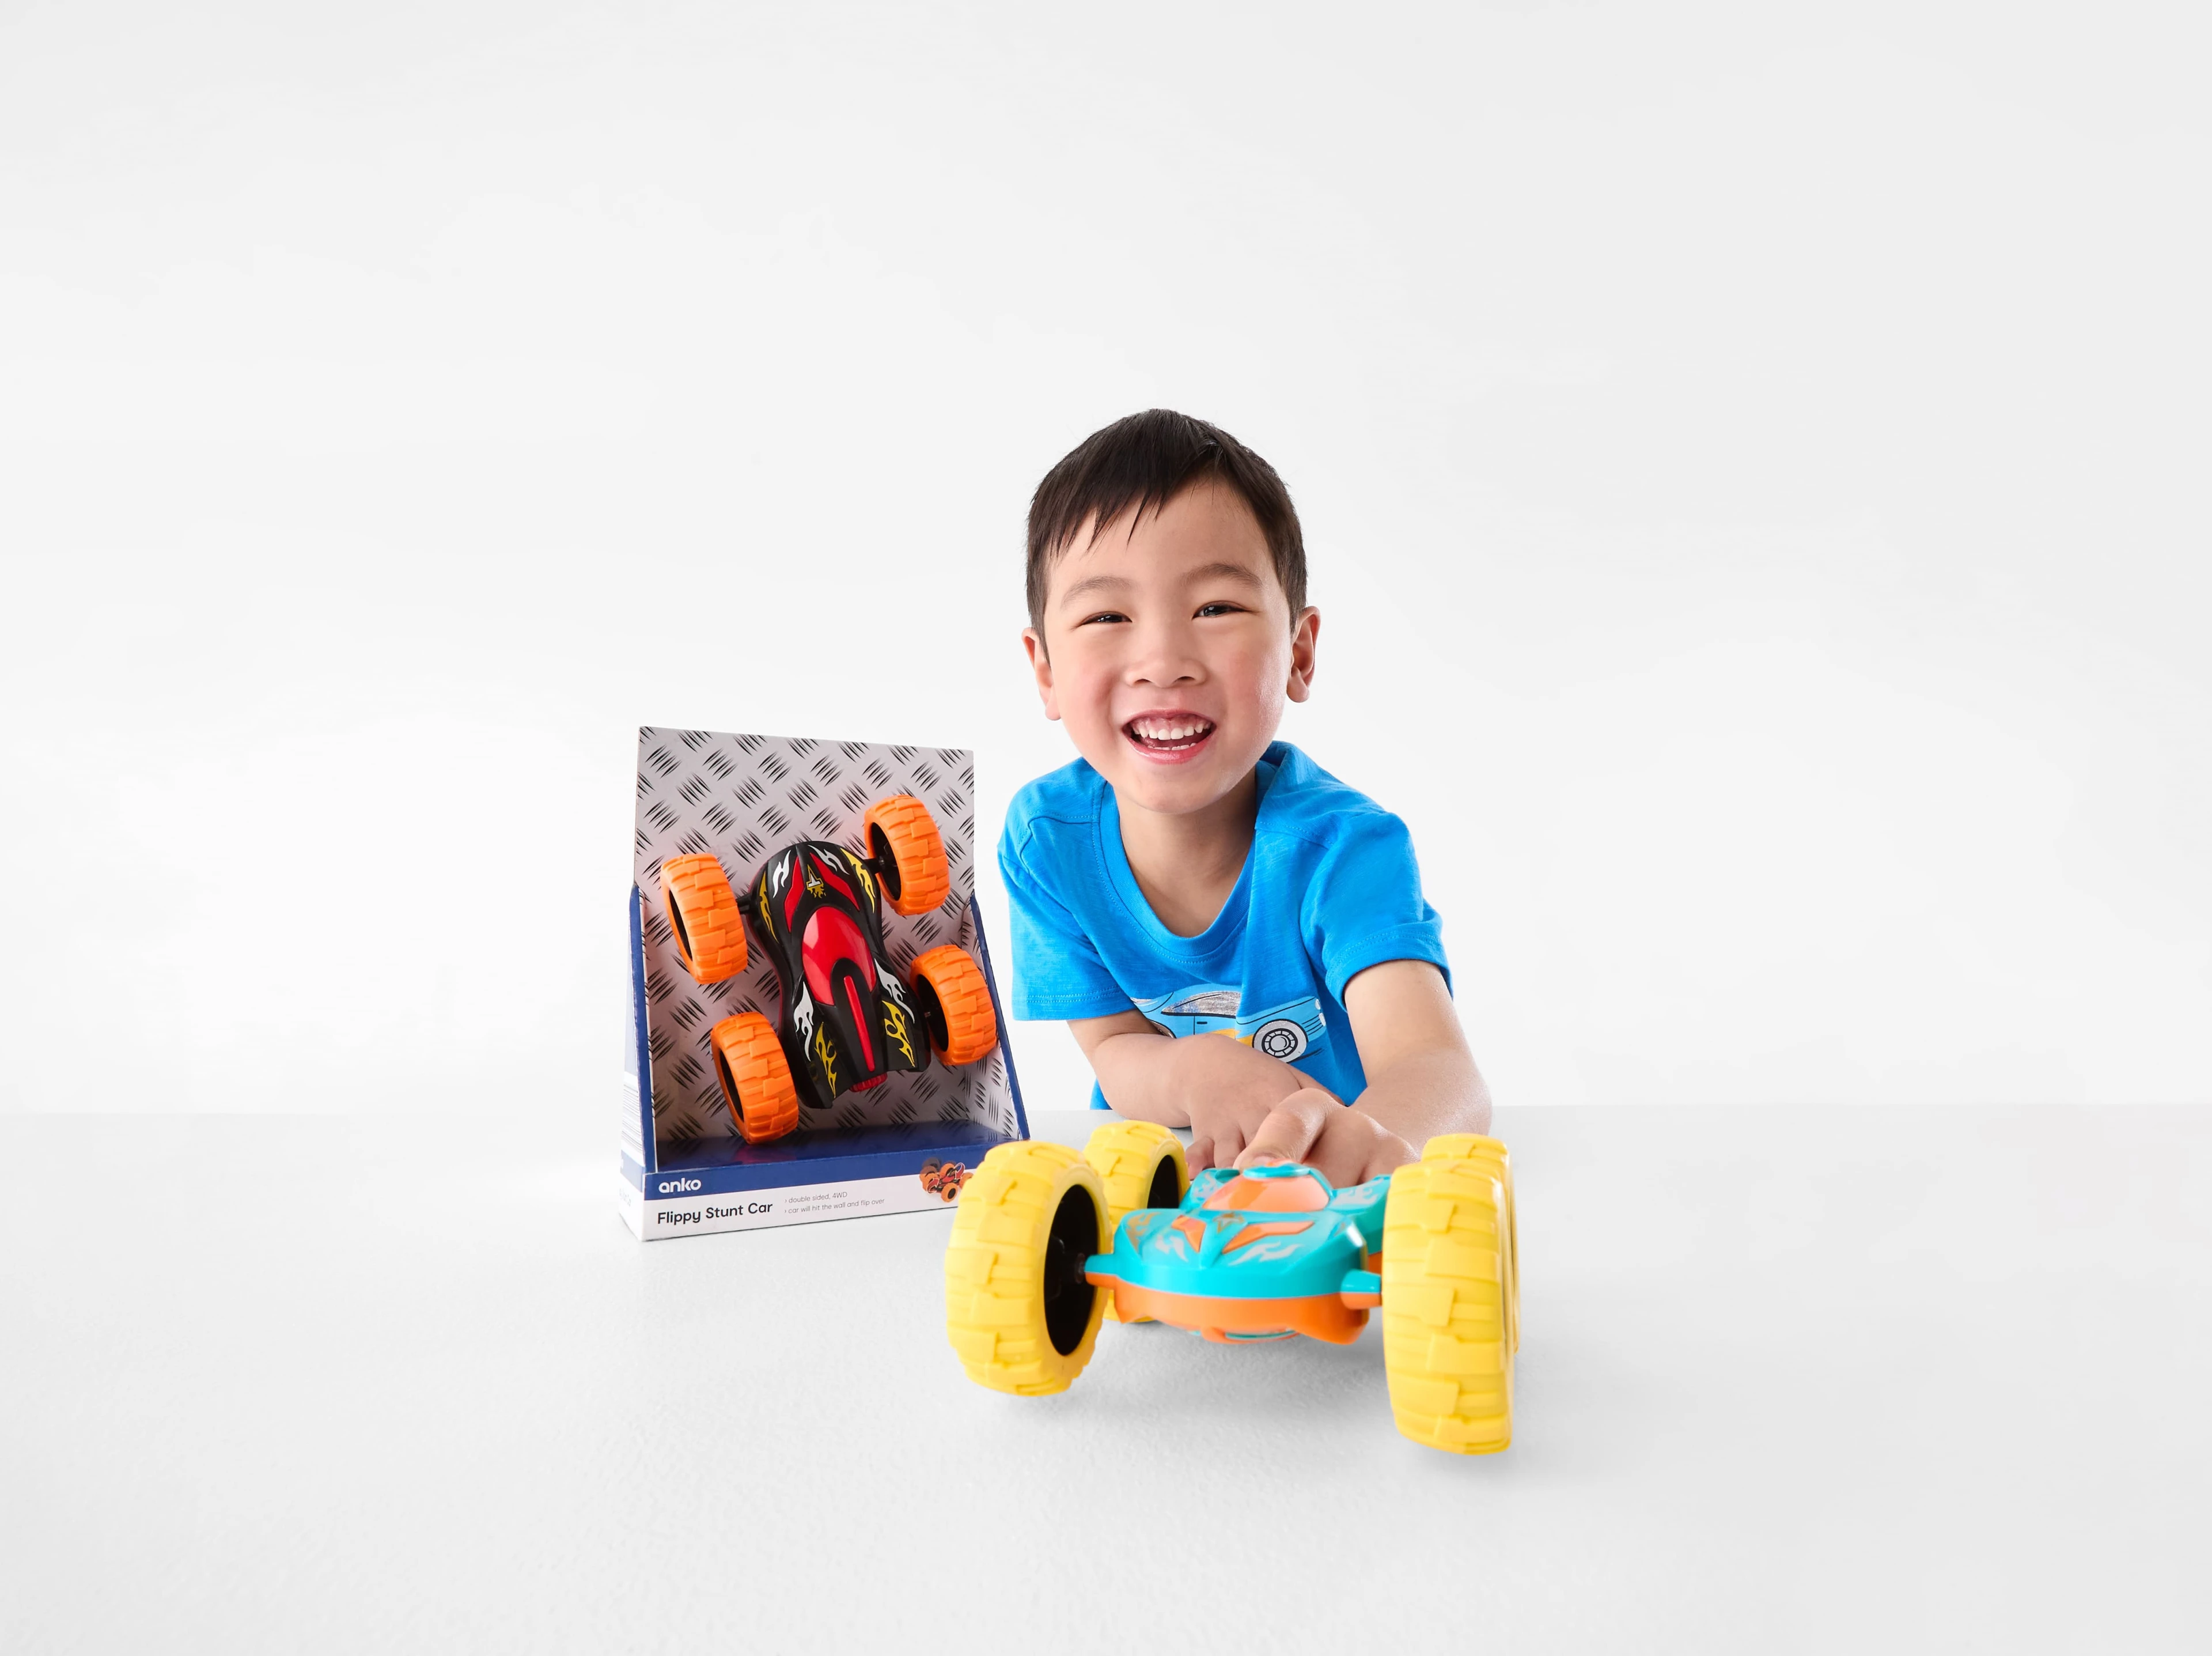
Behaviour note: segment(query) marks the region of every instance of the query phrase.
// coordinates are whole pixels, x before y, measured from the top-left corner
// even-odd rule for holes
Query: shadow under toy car
[[[828,841],[799,841],[767,858],[742,905],[718,860],[709,854],[670,857],[661,867],[664,905],[682,965],[701,984],[720,982],[746,969],[746,924],[757,932],[775,968],[782,1005],[779,1028],[757,1012],[739,1013],[713,1026],[708,1042],[734,1125],[753,1144],[782,1137],[798,1127],[801,1105],[826,1110],[842,1093],[874,1089],[896,1072],[925,1068],[931,1050],[948,1066],[975,1062],[994,1050],[999,1035],[989,988],[975,960],[957,946],[939,946],[919,955],[904,979],[886,957],[878,896],[904,916],[935,910],[950,893],[950,873],[941,839],[923,801],[901,795],[872,804],[863,816],[869,856]]]
[[[1510,1443],[1513,1355],[1518,1343],[1517,1263],[1510,1159],[1500,1141],[1468,1134],[1431,1138],[1419,1161],[1343,1191],[1298,1163],[1208,1171],[1191,1180],[1180,1142],[1166,1128],[1126,1121],[1097,1129],[1084,1151],[1035,1141],[994,1147],[963,1190],[945,1263],[948,1336],[969,1377],[987,1387],[1023,1396],[1063,1391],[1088,1363],[1102,1320],[1161,1321],[1223,1342],[1305,1336],[1349,1344],[1380,1306],[1390,1403],[1400,1431],[1421,1444],[1465,1454],[1499,1451]]]

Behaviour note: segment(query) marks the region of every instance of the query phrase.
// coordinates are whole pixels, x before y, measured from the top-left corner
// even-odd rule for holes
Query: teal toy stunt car
[[[1388,1177],[1339,1192],[1315,1171],[1297,1164],[1277,1164],[1239,1172],[1217,1168],[1198,1174],[1178,1207],[1133,1211],[1121,1221],[1107,1251],[1087,1262],[1087,1281],[1111,1289],[1119,1320],[1155,1319],[1188,1328],[1216,1341],[1281,1338],[1297,1332],[1342,1344],[1358,1338],[1382,1286],[1376,1272]]]
[[[1430,1140],[1420,1161],[1341,1192],[1314,1169],[1296,1164],[1206,1171],[1193,1180],[1175,1135],[1150,1123],[1118,1122],[1094,1132],[1085,1151],[1033,1141],[995,1146],[963,1190],[945,1263],[948,1336],[969,1378],[996,1391],[1036,1396],[1064,1391],[1087,1364],[1103,1320],[1161,1321],[1224,1343],[1306,1336],[1342,1344],[1359,1338],[1372,1308],[1382,1312],[1385,1362],[1394,1415],[1403,1434],[1428,1446],[1469,1454],[1502,1450],[1510,1442],[1513,1355],[1518,1344],[1517,1269],[1510,1160],[1499,1141],[1467,1134]]]

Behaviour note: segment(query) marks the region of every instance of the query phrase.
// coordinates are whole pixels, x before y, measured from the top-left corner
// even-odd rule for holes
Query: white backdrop
[[[1515,5],[1481,9],[575,6],[0,9],[0,1105],[56,1110],[470,1108],[532,1123],[611,1116],[634,727],[642,721],[975,746],[987,844],[1018,783],[1067,757],[1021,668],[1020,523],[1041,472],[1097,424],[1152,404],[1216,418],[1276,462],[1304,512],[1323,622],[1318,691],[1285,734],[1412,820],[1478,1054],[1508,1102],[2212,1101],[2212,668],[2207,666],[2212,167],[2201,30],[2181,7]],[[1024,1026],[1017,1048],[1033,1105],[1077,1102],[1085,1078],[1063,1032]]]

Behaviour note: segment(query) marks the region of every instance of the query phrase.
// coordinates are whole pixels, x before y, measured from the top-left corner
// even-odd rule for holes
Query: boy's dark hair
[[[1093,535],[1133,506],[1137,521],[1199,483],[1216,478],[1242,496],[1263,533],[1294,621],[1305,605],[1306,570],[1301,527],[1286,488],[1271,465],[1216,425],[1168,410],[1154,409],[1125,417],[1092,434],[1048,472],[1034,493],[1028,520],[1027,596],[1032,624],[1041,630],[1049,570],[1087,521],[1094,521]]]

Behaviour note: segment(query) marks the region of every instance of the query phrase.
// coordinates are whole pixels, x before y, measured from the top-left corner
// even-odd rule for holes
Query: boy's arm
[[[1293,1095],[1281,1101],[1250,1134],[1235,1164],[1296,1160],[1313,1165],[1340,1188],[1377,1176],[1418,1157],[1424,1142],[1441,1133],[1487,1133],[1492,1116],[1489,1095],[1464,1038],[1441,971],[1426,961],[1399,960],[1379,964],[1354,976],[1346,986],[1344,999],[1369,1085],[1349,1111],[1318,1098]]]
[[[1109,1103],[1120,1115],[1193,1129],[1188,1160],[1194,1169],[1231,1165],[1255,1131],[1286,1098],[1302,1092],[1333,1110],[1342,1110],[1340,1101],[1289,1065],[1220,1034],[1168,1037],[1135,1009],[1103,1017],[1070,1021],[1069,1027],[1089,1061]]]

